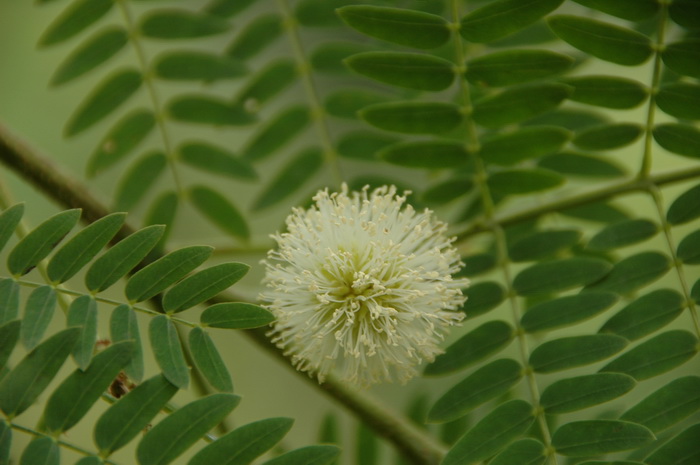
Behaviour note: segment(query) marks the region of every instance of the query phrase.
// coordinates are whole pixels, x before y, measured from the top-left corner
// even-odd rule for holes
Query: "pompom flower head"
[[[278,249],[270,251],[265,262],[267,290],[260,297],[277,318],[272,331],[273,341],[290,356],[297,369],[316,375],[321,382],[331,372],[341,381],[362,387],[396,378],[404,382],[417,374],[416,366],[423,361],[431,361],[442,352],[439,345],[447,328],[461,321],[465,314],[457,310],[466,301],[460,289],[468,285],[468,280],[451,278],[462,266],[459,254],[445,234],[447,225],[435,219],[431,211],[417,212],[406,202],[406,197],[397,195],[395,187],[384,186],[369,193],[368,188],[351,194],[344,184],[339,194],[320,190],[314,198],[315,205],[308,209],[294,209],[286,221],[288,232],[271,236],[278,242]]]

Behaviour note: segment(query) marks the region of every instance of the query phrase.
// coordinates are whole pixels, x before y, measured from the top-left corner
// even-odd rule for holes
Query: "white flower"
[[[295,209],[286,221],[288,232],[271,236],[278,242],[278,249],[268,252],[265,281],[269,289],[260,296],[277,318],[272,333],[274,342],[290,356],[297,369],[315,374],[321,382],[332,371],[341,381],[361,386],[397,378],[404,382],[417,374],[416,366],[423,361],[431,361],[442,352],[439,346],[447,327],[459,323],[465,315],[457,309],[466,301],[460,289],[468,285],[468,280],[451,278],[462,266],[458,252],[451,244],[453,240],[444,236],[447,225],[436,220],[431,211],[417,212],[409,205],[404,206],[407,197],[396,195],[396,188],[384,186],[368,194],[368,188],[350,194],[345,184],[340,193],[317,192],[311,209]]]

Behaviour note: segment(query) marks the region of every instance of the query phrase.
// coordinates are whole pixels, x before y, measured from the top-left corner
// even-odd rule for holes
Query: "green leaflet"
[[[315,445],[304,447],[287,452],[263,463],[263,465],[330,465],[340,455],[340,449],[332,445]]]
[[[62,382],[53,392],[47,401],[43,416],[46,429],[53,434],[65,432],[76,424],[88,411],[110,385],[123,367],[127,364],[133,352],[133,343],[129,340],[110,345],[110,346],[95,356],[89,367],[84,371],[77,369]]]
[[[563,425],[556,430],[552,438],[552,445],[558,454],[569,456],[587,456],[632,449],[648,443],[655,439],[653,433],[643,426],[628,422],[613,420],[587,420],[568,423]]]
[[[675,0],[669,7],[669,13],[672,20],[676,23],[686,28],[693,29],[700,28],[700,21],[698,20],[700,11],[698,4],[693,0]]]
[[[76,462],[75,465],[103,465],[104,463],[102,459],[100,457],[96,456],[86,456]]]
[[[526,332],[532,332],[548,330],[559,327],[572,325],[593,317],[610,307],[617,301],[617,296],[609,292],[587,292],[548,300],[530,307],[523,316],[521,320],[521,325]]]
[[[265,158],[273,154],[279,149],[299,135],[307,126],[310,121],[310,115],[307,107],[299,105],[294,105],[283,110],[279,113],[257,133],[256,133],[243,150],[243,159],[250,162],[256,162]]]
[[[659,229],[658,225],[650,220],[642,219],[631,219],[609,225],[594,235],[587,244],[587,247],[596,250],[608,250],[626,246],[641,242],[654,236],[658,233]]]
[[[688,376],[675,379],[657,390],[629,409],[621,415],[620,419],[644,425],[652,431],[657,433],[679,422],[700,409],[700,377],[694,376]]]
[[[438,206],[446,204],[469,193],[474,188],[474,183],[471,178],[465,177],[456,177],[441,182],[430,187],[424,191],[421,197],[421,201],[431,206]]]
[[[371,90],[351,88],[337,90],[331,93],[324,99],[324,106],[328,114],[338,118],[351,119],[357,119],[360,111],[364,108],[371,105],[389,102],[391,99],[390,95],[383,91],[379,92]]]
[[[177,388],[169,382],[161,375],[157,375],[140,384],[125,396],[121,398],[106,410],[95,423],[94,430],[94,440],[101,453],[107,455],[124,446],[140,433],[173,396],[177,392]]]
[[[159,151],[153,151],[141,157],[127,169],[127,173],[122,176],[114,196],[114,211],[129,211],[142,200],[148,190],[154,186],[167,165],[167,160],[165,154]]]
[[[10,252],[7,258],[7,269],[15,276],[21,276],[32,270],[41,260],[45,258],[73,227],[81,216],[81,209],[73,209],[61,212],[44,221],[18,242]],[[14,218],[8,214],[8,226],[18,223],[21,215]],[[10,232],[14,232],[14,226]]]
[[[686,429],[662,446],[647,458],[644,461],[650,465],[691,465],[698,462],[700,458],[700,452],[697,446],[700,435],[700,424],[694,424]]]
[[[377,434],[362,422],[358,424],[356,435],[355,457],[356,463],[360,463],[368,465],[379,465],[379,440]]]
[[[522,195],[554,188],[564,183],[566,179],[557,173],[548,170],[536,168],[529,169],[513,169],[496,172],[489,176],[487,182],[489,187],[493,192],[503,196],[512,195]]]
[[[534,126],[521,128],[515,131],[499,134],[484,140],[478,155],[483,158],[486,163],[492,163],[500,165],[513,165],[525,160],[536,158],[558,151],[571,137],[571,133],[559,127],[549,126]]]
[[[603,76],[594,75],[590,76],[568,77],[561,80],[564,83],[573,87],[574,91],[569,97],[570,100],[606,108],[621,109],[627,109],[636,107],[645,101],[649,95],[649,91],[644,85],[637,81],[625,78],[610,76]]]
[[[24,203],[20,203],[3,210],[0,214],[0,251],[2,250],[12,236],[23,215],[24,209]]]
[[[659,9],[659,4],[654,0],[618,0],[614,2],[609,2],[605,0],[573,0],[586,6],[609,14],[615,16],[632,21],[637,21],[650,18],[656,14]]]
[[[572,90],[569,86],[557,83],[537,83],[523,85],[515,87],[510,87],[499,93],[485,97],[475,102],[473,118],[478,124],[490,128],[497,128],[509,124],[523,121],[553,109],[566,99]]]
[[[362,33],[377,38],[402,45],[423,49],[433,49],[447,42],[450,37],[450,30],[447,23],[442,17],[414,10],[382,7],[366,5],[350,5],[338,9],[337,13],[347,24]]]
[[[523,400],[512,400],[502,404],[490,412],[463,436],[447,454],[441,464],[446,465],[454,465],[484,460],[498,452],[515,439],[526,432],[535,419],[532,406]]]
[[[0,369],[2,371],[13,350],[19,340],[21,320],[13,320],[0,325]]]
[[[433,141],[422,141],[400,142],[389,146],[376,153],[379,158],[390,163],[411,168],[426,168],[435,169],[460,167],[468,163],[469,159],[467,150],[464,144],[456,142],[435,140]]]
[[[457,419],[482,404],[507,392],[520,381],[523,375],[523,369],[517,362],[511,359],[500,359],[489,363],[478,369],[450,389],[437,400],[428,414],[428,422],[440,423]]]
[[[368,106],[359,112],[360,117],[368,123],[381,129],[402,133],[419,134],[436,134],[448,132],[456,127],[462,122],[463,118],[459,107],[453,104],[440,102],[418,102],[408,101],[406,102],[399,102],[381,103]]]
[[[540,403],[547,414],[560,414],[580,410],[609,401],[623,395],[633,389],[637,384],[634,378],[624,374],[614,373],[598,373],[589,375],[578,376],[559,380],[549,385],[542,393]]]
[[[252,4],[255,0],[213,0],[206,5],[203,10],[212,15],[226,18],[234,16],[244,10]]]
[[[513,327],[502,321],[496,320],[487,322],[468,333],[450,345],[443,354],[438,355],[434,361],[425,368],[424,375],[429,376],[446,374],[458,370],[483,359],[499,351],[509,344],[513,338]]]
[[[168,80],[200,80],[211,82],[219,80],[232,79],[245,75],[247,71],[244,65],[231,58],[210,53],[190,51],[180,51],[178,52],[170,52],[159,55],[154,62],[154,69],[156,76]]]
[[[158,365],[167,379],[178,388],[184,389],[188,386],[189,380],[189,370],[185,360],[183,350],[180,343],[177,330],[173,322],[165,315],[160,315],[151,319],[149,326],[149,339],[151,343],[152,351]]]
[[[538,161],[538,166],[562,174],[572,177],[601,178],[609,178],[618,177],[626,174],[625,168],[603,157],[596,156],[572,152],[563,152],[544,157]]]
[[[23,344],[28,350],[32,350],[42,339],[47,328],[53,316],[57,302],[56,292],[52,287],[45,285],[34,289],[27,298],[23,318],[23,323],[21,328],[20,337]]]
[[[141,87],[142,79],[140,72],[134,69],[127,68],[116,71],[99,83],[81,103],[71,116],[64,129],[64,136],[69,137],[74,136],[86,130],[109,115],[128,100]]]
[[[18,363],[0,382],[0,408],[10,418],[17,416],[27,409],[45,389],[57,373],[70,353],[80,334],[80,328],[67,328],[49,338],[37,346]]]
[[[125,294],[130,301],[138,302],[150,299],[184,277],[204,262],[211,256],[213,248],[208,246],[190,246],[172,252],[145,267],[133,275],[129,280],[125,289]]]
[[[225,302],[210,306],[202,312],[200,319],[202,325],[216,328],[235,329],[248,329],[266,325],[275,320],[274,315],[269,311],[254,304],[238,302]]]
[[[270,418],[244,425],[232,431],[205,447],[189,460],[188,465],[206,465],[210,464],[233,465],[246,465],[275,445],[290,430],[294,420],[287,418]]]
[[[250,231],[245,219],[238,209],[224,197],[216,191],[207,187],[201,186],[195,186],[189,191],[190,199],[195,207],[214,224],[230,235],[245,240],[249,239]]]
[[[211,395],[194,401],[180,408],[155,425],[143,438],[139,443],[137,449],[137,457],[140,465],[166,465],[183,453],[199,439],[226,417],[240,401],[240,397],[232,394],[220,394]]]
[[[322,73],[344,75],[348,74],[348,70],[344,62],[345,59],[355,54],[371,50],[373,48],[362,43],[350,42],[346,42],[324,41],[314,48],[311,53],[310,58],[311,65],[314,71]]]
[[[450,87],[455,77],[454,64],[444,59],[430,55],[411,53],[387,52],[366,52],[353,55],[344,61],[347,66],[356,72],[378,81],[397,86],[426,91],[439,91]]]
[[[340,26],[341,23],[335,11],[339,7],[349,4],[349,0],[300,0],[296,5],[294,9],[294,16],[301,25],[308,27],[333,27]]]
[[[285,165],[280,170],[276,175],[260,194],[251,207],[253,211],[259,211],[273,206],[286,199],[304,186],[304,184],[314,177],[323,166],[324,160],[322,151],[316,147],[311,147],[301,151],[297,154]]]
[[[605,277],[586,286],[586,290],[605,291],[614,292],[620,294],[626,294],[638,289],[645,285],[655,281],[669,271],[671,264],[669,258],[665,255],[658,252],[640,252],[640,253],[623,259],[615,264],[611,271]]]
[[[0,463],[5,464],[9,464],[9,456],[11,448],[12,442],[12,430],[10,426],[5,420],[0,421]]]
[[[85,284],[91,292],[100,292],[111,286],[139,263],[157,243],[164,231],[164,225],[154,225],[142,229],[122,240],[94,261],[88,270],[85,277]]]
[[[692,158],[700,158],[700,131],[695,127],[688,124],[680,123],[666,123],[656,125],[653,130],[653,134],[654,138],[659,145],[673,153]]]
[[[93,355],[97,338],[97,303],[90,295],[81,295],[72,302],[68,310],[66,326],[71,327],[76,326],[81,327],[81,334],[72,352],[73,357],[80,369],[84,371],[88,368]]]
[[[506,295],[506,291],[499,283],[495,282],[486,281],[474,284],[462,292],[467,298],[463,311],[470,317],[474,317],[485,313],[495,308],[505,300]]]
[[[686,191],[675,199],[667,211],[667,219],[670,224],[674,225],[678,225],[686,223],[696,219],[700,216],[700,183]]]
[[[668,324],[681,314],[685,307],[682,295],[675,291],[668,289],[659,289],[644,295],[631,302],[607,321],[600,329],[600,333],[613,333],[632,341],[652,333]]]
[[[38,45],[43,46],[54,45],[69,39],[83,31],[108,13],[111,9],[114,3],[110,0],[75,0],[51,23],[39,40]]]
[[[529,363],[536,373],[548,373],[563,370],[596,362],[609,357],[620,351],[627,346],[628,342],[625,338],[616,335],[601,334],[593,335],[566,337],[546,342],[536,347],[530,356]]]
[[[113,343],[124,341],[130,341],[134,344],[134,348],[132,356],[129,362],[124,369],[125,374],[136,383],[140,382],[144,374],[143,347],[141,341],[140,333],[135,312],[132,308],[127,305],[118,305],[112,312],[110,320],[110,337]]]
[[[46,436],[40,436],[34,438],[27,446],[24,450],[20,459],[19,465],[34,465],[38,464],[45,465],[60,465],[60,450],[58,444],[53,438]]]
[[[600,372],[616,372],[628,374],[639,381],[653,377],[666,372],[682,364],[695,355],[698,350],[697,345],[697,339],[689,332],[682,330],[672,330],[659,334],[635,347],[601,368]]]
[[[492,253],[479,253],[481,254],[470,255],[463,258],[464,266],[459,273],[460,276],[473,276],[490,271],[496,267],[497,263],[496,256]]]
[[[577,133],[573,140],[573,144],[582,149],[591,150],[603,150],[616,149],[630,144],[637,140],[643,133],[643,129],[640,125],[631,123],[618,123],[588,128]]]
[[[678,246],[676,254],[679,260],[688,265],[695,265],[700,263],[700,230],[696,230],[683,238]]]
[[[158,196],[152,203],[147,212],[143,221],[144,226],[149,225],[160,225],[165,227],[163,234],[160,237],[156,244],[146,256],[145,261],[149,262],[159,257],[162,253],[162,247],[171,232],[178,210],[179,200],[178,193],[173,191],[165,191]]]
[[[231,153],[225,149],[208,143],[203,141],[188,141],[179,146],[177,150],[180,158],[182,162],[206,172],[238,179],[253,180],[258,178],[257,174],[251,165],[247,162]]]
[[[216,126],[241,126],[253,123],[256,119],[254,115],[240,104],[232,104],[223,99],[202,95],[183,95],[172,99],[167,104],[167,111],[169,116],[176,121],[201,124],[208,124]]]
[[[636,31],[609,23],[577,16],[565,15],[556,15],[548,18],[548,23],[554,32],[562,39],[577,49],[601,59],[622,65],[631,66],[639,65],[647,60],[652,55],[652,45],[650,40],[644,35]]]
[[[540,441],[529,438],[524,438],[511,443],[492,460],[488,463],[491,465],[543,465],[547,459],[544,446]]]
[[[72,277],[101,251],[117,233],[125,222],[126,213],[114,213],[99,219],[80,231],[58,250],[51,259],[47,267],[47,274],[52,283],[63,283]]]
[[[605,224],[617,222],[629,219],[629,214],[620,208],[612,204],[605,202],[597,202],[577,207],[569,208],[561,211],[561,214],[572,217]]]
[[[209,299],[231,286],[242,278],[251,267],[243,263],[229,262],[212,266],[196,273],[182,280],[166,292],[163,298],[163,309],[168,313],[175,313],[183,311]]]
[[[140,32],[146,37],[158,39],[189,39],[209,36],[219,34],[228,30],[229,26],[228,22],[220,18],[200,13],[179,9],[162,9],[158,10],[153,10],[144,15],[139,26]]]
[[[677,82],[663,85],[656,96],[655,103],[666,113],[680,119],[696,120],[700,119],[700,85],[683,82]]]
[[[197,368],[212,387],[221,392],[233,392],[233,384],[229,373],[216,347],[208,334],[200,328],[196,327],[191,330],[189,334],[189,346],[193,360]],[[215,463],[222,463],[218,461]]]
[[[697,78],[700,78],[700,39],[688,39],[681,41],[665,45],[664,49],[661,54],[664,64],[677,73]]]
[[[526,49],[500,51],[480,56],[466,62],[466,72],[465,76],[471,83],[491,87],[505,86],[522,83],[558,74],[568,69],[573,63],[574,59],[566,55],[546,50]]]
[[[466,15],[461,21],[460,33],[467,41],[485,43],[507,36],[531,24],[557,8],[562,4],[563,0],[498,0],[475,10]]]
[[[582,257],[575,257],[548,261],[535,264],[521,271],[515,278],[513,284],[515,290],[521,295],[542,294],[554,292],[585,285],[589,283],[594,282],[608,274],[612,269],[612,265],[601,259]]]
[[[19,314],[20,298],[20,291],[19,284],[11,278],[0,279],[0,325],[2,325],[17,318]]]
[[[576,230],[570,229],[568,230],[563,229],[559,230],[548,230],[535,232],[516,241],[509,247],[508,252],[510,259],[516,262],[532,261],[557,255],[563,251],[569,249],[577,244],[581,237],[581,232]]]
[[[282,91],[298,79],[298,74],[296,65],[293,61],[286,59],[280,59],[271,63],[254,76],[237,95],[234,101],[237,106],[244,106],[252,109],[253,113],[264,103]]]
[[[127,44],[128,40],[127,32],[122,27],[116,26],[109,26],[104,28],[98,33],[93,35],[87,39],[66,58],[58,67],[51,78],[50,84],[54,86],[64,84],[85,74],[100,66],[114,56]]]
[[[257,55],[266,47],[272,43],[280,36],[283,31],[283,24],[282,19],[279,14],[272,13],[270,14],[264,14],[255,18],[246,25],[242,32],[239,33],[234,41],[225,51],[226,55],[237,60],[245,61],[252,58]]]

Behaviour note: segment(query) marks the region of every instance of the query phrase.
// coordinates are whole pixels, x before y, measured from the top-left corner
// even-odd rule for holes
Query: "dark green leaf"
[[[0,279],[0,325],[2,325],[17,318],[19,314],[20,294],[20,289],[17,282],[10,278]]]
[[[158,56],[154,63],[154,70],[157,77],[169,80],[201,80],[209,82],[240,77],[246,74],[246,68],[239,62],[228,57],[205,52],[193,51],[179,51],[166,53]]]
[[[640,242],[650,238],[657,234],[659,228],[654,222],[644,219],[630,219],[607,226],[592,237],[587,247],[598,250],[608,250],[626,246]]]
[[[254,304],[234,302],[226,302],[213,305],[205,309],[200,318],[202,325],[216,328],[237,329],[248,329],[266,325],[275,320],[274,316],[267,310]]]
[[[11,274],[17,277],[24,275],[33,269],[41,260],[45,258],[73,227],[81,216],[81,209],[73,209],[61,212],[47,219],[19,241],[10,252],[7,259],[7,267]]]
[[[297,66],[292,60],[282,59],[273,62],[264,68],[254,76],[237,96],[235,100],[238,104],[255,111],[264,103],[293,83],[297,81],[298,77]]]
[[[668,289],[658,289],[638,298],[619,311],[600,328],[601,333],[609,332],[622,336],[631,341],[652,333],[669,323],[681,314],[685,307],[682,296],[678,292]]]
[[[26,300],[23,322],[21,329],[21,340],[24,346],[29,350],[33,349],[42,339],[47,328],[53,316],[57,302],[57,298],[55,290],[50,286],[45,285],[34,289]]]
[[[12,206],[4,210],[0,214],[0,251],[2,250],[12,236],[23,215],[24,209],[24,204],[20,203]]]
[[[437,356],[435,360],[425,368],[424,375],[428,376],[445,374],[458,370],[483,359],[503,349],[513,338],[513,328],[505,322],[498,320],[493,320],[485,323],[460,338],[449,346],[443,354]]]
[[[471,178],[463,177],[456,177],[441,182],[432,186],[422,193],[421,200],[427,204],[433,206],[437,206],[446,204],[469,193],[474,188],[474,183]]]
[[[466,67],[466,77],[471,83],[491,87],[506,86],[539,79],[560,73],[566,70],[572,65],[574,60],[569,56],[546,50],[517,49],[496,52],[478,57],[467,62]]]
[[[20,459],[19,465],[60,465],[60,450],[57,441],[50,437],[46,436],[37,436],[30,442],[24,450]]]
[[[195,141],[195,142],[190,141],[185,143],[178,148],[179,157],[184,163],[207,172],[234,178],[250,180],[257,179],[257,174],[250,164],[226,150],[220,147],[204,142]]]
[[[97,421],[94,428],[94,437],[95,443],[100,450],[100,454],[105,456],[124,446],[145,429],[155,416],[173,396],[177,392],[177,388],[169,382],[161,375],[156,375],[137,386],[125,396],[121,398],[104,412]]]
[[[174,251],[141,269],[130,278],[125,289],[125,294],[131,302],[138,302],[150,299],[184,277],[208,259],[211,255],[213,248],[208,246],[191,246]]]
[[[541,294],[550,293],[581,286],[597,281],[611,271],[612,265],[602,259],[583,257],[574,257],[538,263],[521,271],[515,278],[513,284],[515,290],[521,295]]]
[[[588,285],[586,289],[589,290],[614,292],[620,294],[626,294],[634,291],[645,285],[655,281],[669,271],[671,264],[668,257],[658,252],[642,252],[626,258],[616,263],[611,271],[604,277],[600,280]]]
[[[600,372],[618,372],[628,374],[639,381],[653,377],[666,372],[682,364],[695,355],[698,350],[697,345],[697,340],[691,333],[681,330],[672,330],[658,335],[640,344],[601,368]]]
[[[80,328],[67,328],[44,341],[23,358],[17,366],[0,380],[0,408],[10,418],[18,415],[30,407],[52,380],[59,370],[70,353],[80,334]]]
[[[138,110],[127,115],[115,124],[97,147],[90,157],[86,171],[87,177],[92,177],[101,173],[109,168],[127,156],[148,136],[155,126],[155,119],[152,113],[147,110]]]
[[[398,44],[423,49],[430,49],[438,47],[448,41],[450,37],[450,30],[447,23],[442,17],[435,15],[413,10],[364,5],[353,5],[339,8],[337,12],[348,25],[367,35]]]
[[[547,414],[560,414],[580,410],[609,401],[623,395],[633,389],[637,383],[633,378],[625,374],[613,373],[598,373],[589,375],[578,376],[557,381],[548,386],[542,393],[540,403]]]
[[[143,221],[144,226],[151,225],[161,225],[166,228],[154,247],[144,260],[150,262],[160,257],[164,252],[162,251],[163,245],[166,241],[172,229],[178,209],[179,201],[178,193],[173,191],[165,191],[157,197],[149,208]]]
[[[519,129],[515,131],[497,135],[484,141],[479,152],[480,157],[487,163],[492,163],[502,165],[511,165],[516,164],[524,160],[536,158],[558,151],[571,137],[571,133],[563,128],[549,126],[534,126]]]
[[[499,93],[485,97],[474,103],[474,120],[481,125],[487,127],[500,127],[508,124],[520,122],[553,109],[559,105],[570,94],[572,89],[564,84],[554,83],[543,83],[539,84],[531,84],[509,88]]]
[[[109,26],[87,39],[64,60],[53,75],[50,82],[53,86],[63,84],[83,75],[96,68],[111,58],[121,50],[128,43],[128,35],[124,28],[117,26]]]
[[[698,159],[700,158],[700,130],[693,126],[687,124],[677,123],[666,123],[657,125],[653,128],[653,134],[654,138],[658,144],[667,150],[676,154]]]
[[[614,149],[626,146],[637,140],[643,134],[643,128],[639,125],[631,123],[618,123],[588,128],[578,133],[573,139],[572,143],[582,149],[593,150],[599,150]]]
[[[529,362],[536,373],[548,373],[563,370],[596,362],[614,355],[627,346],[628,342],[625,338],[619,336],[604,334],[594,335],[567,337],[549,341],[540,345],[532,352]]]
[[[372,105],[359,112],[362,119],[379,128],[391,131],[414,134],[437,134],[447,132],[453,129],[462,122],[463,117],[458,106],[450,103],[434,102],[393,102]]]
[[[487,182],[490,189],[500,195],[522,195],[554,188],[565,182],[565,178],[555,172],[543,169],[534,168],[530,169],[513,169],[501,171],[491,174],[488,178]]]
[[[473,42],[489,42],[507,36],[524,28],[554,10],[562,4],[563,0],[497,0],[471,12],[461,20],[460,34],[467,40]]]
[[[420,141],[402,142],[390,145],[378,152],[378,157],[392,164],[414,168],[428,168],[432,169],[453,168],[465,165],[468,161],[468,153],[464,144],[450,141],[436,141]],[[378,114],[375,118],[382,118]]]
[[[696,463],[700,460],[700,450],[697,446],[700,439],[700,424],[694,424],[663,445],[651,455],[644,460],[650,465],[692,465]]]
[[[381,82],[397,86],[426,91],[438,91],[446,89],[451,86],[455,76],[453,64],[447,60],[430,55],[410,53],[386,52],[367,52],[354,55],[345,60],[347,66],[358,73]]]
[[[39,40],[38,45],[43,46],[53,45],[64,41],[78,34],[96,22],[109,12],[114,4],[113,0],[75,0],[50,24]]]
[[[439,423],[449,421],[460,417],[482,404],[507,392],[520,381],[523,375],[523,369],[517,362],[511,359],[500,359],[489,363],[475,371],[453,387],[440,397],[428,413],[428,422]]]
[[[658,106],[666,113],[680,119],[684,119],[695,120],[700,119],[700,85],[683,82],[677,82],[664,85],[660,89],[655,101]]]
[[[116,234],[125,222],[126,213],[114,213],[101,218],[80,231],[55,253],[48,264],[47,273],[50,280],[54,283],[63,283],[72,277],[96,255]]]
[[[628,219],[629,215],[623,210],[615,206],[608,203],[596,202],[577,207],[565,209],[560,212],[564,215],[595,222],[602,223],[610,223],[619,222]]]
[[[617,0],[614,2],[609,2],[605,0],[573,0],[586,6],[609,14],[615,16],[632,21],[637,21],[650,18],[656,14],[659,8],[659,4],[654,0]]]
[[[636,107],[645,101],[649,94],[648,89],[642,84],[637,81],[621,77],[592,75],[592,76],[569,77],[561,80],[566,84],[571,86],[575,89],[568,99],[575,101],[606,108],[621,109],[627,109]]]
[[[196,208],[213,223],[227,233],[237,238],[247,240],[250,236],[250,232],[246,220],[235,206],[215,190],[202,186],[195,186],[190,191],[190,199]]]
[[[103,465],[104,461],[100,457],[96,456],[86,456],[76,462],[75,465]]]
[[[690,29],[696,29],[700,28],[700,6],[696,0],[675,0],[669,7],[669,13],[672,20],[677,24]]]
[[[123,341],[110,346],[95,356],[88,369],[84,371],[77,369],[62,382],[51,395],[47,402],[43,417],[46,429],[53,434],[64,432],[77,424],[114,380],[121,370],[128,362],[133,352],[133,341]]]
[[[569,249],[578,243],[581,237],[581,232],[576,230],[563,230],[550,230],[538,231],[520,239],[513,243],[509,248],[508,252],[510,259],[517,262],[526,261],[532,261],[556,255],[565,250]]]
[[[173,313],[183,311],[212,297],[231,286],[242,278],[248,271],[250,267],[244,263],[229,262],[212,266],[196,273],[184,279],[171,288],[163,297],[163,307],[166,312]]]
[[[218,393],[196,400],[180,408],[153,427],[142,439],[137,448],[137,457],[140,465],[167,465],[184,452],[200,438],[225,418],[240,401],[240,397],[232,394]]]
[[[66,137],[74,136],[89,128],[106,117],[113,112],[131,97],[140,87],[142,83],[142,77],[139,71],[127,68],[115,72],[99,83],[97,87],[92,90],[71,116],[65,127],[64,132]],[[109,134],[107,140],[103,142],[102,147],[108,142],[112,141],[111,136],[119,130],[127,122],[122,120],[114,131]],[[130,124],[128,132],[134,132],[136,128]]]
[[[544,157],[538,162],[538,166],[544,168],[569,176],[573,176],[599,178],[611,178],[621,176],[625,174],[625,168],[605,158],[591,155],[569,152],[565,152]]]
[[[497,264],[496,256],[492,253],[482,253],[480,254],[470,255],[462,258],[465,264],[460,272],[460,276],[473,276],[490,271],[490,270],[494,269]]]
[[[337,8],[350,3],[350,0],[300,0],[296,5],[294,9],[294,18],[302,25],[308,27],[332,27],[341,26],[341,22],[335,12]]]
[[[230,432],[201,450],[189,460],[188,465],[207,465],[211,464],[232,465],[246,465],[265,452],[282,439],[292,426],[293,420],[288,418],[271,418],[244,425]]]
[[[499,406],[493,410],[464,435],[446,455],[440,465],[453,465],[483,461],[492,456],[521,435],[526,432],[535,419],[532,406],[523,400],[511,400]]]
[[[170,117],[177,121],[192,123],[205,124],[217,126],[241,126],[251,124],[256,120],[254,115],[241,105],[233,105],[222,99],[203,95],[187,95],[185,96],[177,97],[168,102],[167,111]]]
[[[248,23],[243,31],[238,35],[233,43],[227,48],[225,52],[227,56],[243,61],[252,58],[277,39],[283,31],[283,25],[282,18],[277,14],[272,13],[270,14],[264,14],[254,19]]]
[[[159,151],[154,151],[142,157],[129,167],[126,173],[122,178],[119,184],[115,195],[114,206],[114,211],[129,211],[141,200],[149,189],[153,187],[159,177],[164,170],[167,164],[167,159],[164,153]]]
[[[697,78],[700,78],[700,39],[688,39],[686,40],[672,43],[665,46],[661,54],[664,64],[677,73]]]
[[[253,204],[252,209],[257,212],[270,207],[286,199],[296,192],[320,170],[324,162],[323,152],[318,148],[312,147],[303,150],[299,153],[285,165],[281,169],[259,195]]]
[[[667,213],[667,219],[670,224],[675,225],[684,224],[700,217],[700,183],[681,194],[670,206]]]
[[[346,74],[348,71],[343,61],[350,56],[354,54],[370,50],[371,48],[364,44],[353,42],[336,42],[322,41],[311,53],[310,60],[312,68],[318,72],[337,74]]]
[[[684,237],[682,241],[679,244],[677,250],[677,258],[686,264],[691,265],[700,264],[700,230],[697,230]]]
[[[528,309],[522,318],[521,325],[526,332],[534,332],[548,330],[559,327],[572,325],[590,318],[602,312],[613,305],[617,300],[617,296],[609,292],[586,292],[545,301],[535,305]]]
[[[379,465],[379,442],[378,437],[373,430],[368,427],[364,423],[360,422],[357,428],[356,445],[355,459],[357,463],[368,465]]]
[[[85,283],[88,289],[93,292],[100,292],[108,288],[136,266],[156,244],[163,234],[165,228],[161,225],[154,225],[142,229],[122,240],[93,262],[85,277]]]
[[[172,321],[165,315],[160,315],[151,319],[149,326],[149,339],[151,343],[152,351],[158,365],[167,379],[176,386],[181,389],[186,388],[189,382],[189,369],[186,363],[176,327]]]
[[[648,443],[655,439],[653,433],[643,426],[628,422],[613,420],[588,420],[568,423],[557,429],[552,438],[552,445],[558,454],[569,456],[585,456],[596,455],[624,450],[633,449]]]
[[[537,440],[529,438],[525,438],[511,443],[492,460],[489,463],[489,465],[543,465],[547,459],[545,452],[545,448],[543,444]]]
[[[213,0],[202,9],[212,15],[219,16],[227,18],[232,17],[249,7],[255,0]]]
[[[622,414],[620,419],[644,425],[655,433],[659,432],[679,422],[700,409],[700,377],[694,376],[687,376],[674,380],[662,387]]]
[[[265,124],[260,131],[257,132],[243,150],[243,159],[252,162],[261,160],[269,156],[299,135],[308,126],[310,119],[310,115],[308,110],[305,106],[295,105],[285,109],[274,117],[270,122]]]
[[[495,282],[480,282],[472,285],[463,292],[467,299],[465,303],[463,311],[470,317],[474,317],[483,314],[496,307],[505,299],[506,292],[501,285]]]
[[[592,126],[608,123],[610,119],[601,113],[579,108],[561,108],[561,107],[540,115],[527,121],[524,125],[530,126],[535,125],[551,125],[561,127],[573,131]],[[574,89],[567,85],[569,93]]]
[[[628,66],[638,65],[646,61],[652,54],[652,44],[649,38],[639,32],[609,23],[578,16],[566,15],[556,15],[548,19],[549,25],[559,37],[581,51],[606,61]]]
[[[124,369],[126,375],[136,383],[140,382],[143,377],[144,371],[143,350],[137,318],[134,310],[127,305],[122,304],[116,307],[112,312],[110,320],[110,337],[113,343],[124,341],[132,341],[134,344],[134,350],[131,358],[128,364]]]
[[[212,387],[221,392],[233,392],[233,384],[229,373],[216,347],[208,334],[199,327],[194,327],[189,334],[189,345],[193,360],[197,368]],[[224,463],[218,461],[215,463]]]
[[[81,333],[72,353],[74,359],[81,370],[85,371],[90,363],[94,351],[97,338],[97,303],[90,295],[81,295],[72,302],[68,310],[67,323],[68,327],[76,326],[81,327]]]
[[[179,9],[161,9],[149,11],[142,20],[139,27],[141,33],[146,37],[160,39],[189,39],[209,36],[219,34],[229,29],[229,23],[223,19],[205,14]]]
[[[19,339],[21,320],[13,320],[0,325],[0,370],[4,369],[5,365],[11,354]]]
[[[341,452],[336,446],[330,445],[312,445],[290,451],[263,463],[263,465],[331,465]]]
[[[390,96],[383,92],[378,92],[374,90],[358,89],[348,88],[335,91],[328,95],[324,102],[324,106],[328,114],[339,118],[352,119],[357,119],[360,111],[364,108],[371,105],[388,102],[392,99]]]
[[[608,461],[600,461],[594,460],[596,461],[589,461],[581,462],[577,465],[645,465],[644,463],[635,461],[620,460]]]
[[[9,424],[5,421],[0,421],[0,464],[6,465],[10,464],[9,457],[12,441],[12,430]]]

